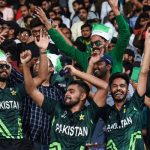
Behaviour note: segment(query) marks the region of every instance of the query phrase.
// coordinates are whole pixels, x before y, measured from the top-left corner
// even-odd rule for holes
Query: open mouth
[[[116,91],[115,96],[122,96],[124,94],[121,92],[117,92]]]

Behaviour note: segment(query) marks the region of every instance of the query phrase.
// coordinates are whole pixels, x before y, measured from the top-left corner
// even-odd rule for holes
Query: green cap
[[[108,41],[110,41],[112,39],[113,35],[113,30],[109,27],[106,26],[102,24],[93,24],[92,31],[92,37],[94,35],[98,35],[102,37]]]

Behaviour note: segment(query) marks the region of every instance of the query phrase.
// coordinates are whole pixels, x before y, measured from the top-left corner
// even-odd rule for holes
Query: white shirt
[[[12,8],[5,7],[2,11],[3,15],[3,19],[7,21],[13,20],[14,18],[14,13]]]
[[[83,21],[79,21],[75,23],[74,23],[71,28],[72,33],[72,37],[74,41],[75,41],[77,37],[81,36],[81,26],[85,23]]]

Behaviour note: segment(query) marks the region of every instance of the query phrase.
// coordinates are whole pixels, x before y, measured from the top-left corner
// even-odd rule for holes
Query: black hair
[[[84,3],[80,0],[76,0],[72,3],[73,6],[76,2],[79,6],[80,5]]]
[[[9,53],[11,54],[12,58],[12,60],[17,60],[17,53],[19,50],[17,45],[13,39],[7,39],[1,44],[0,48],[6,53],[10,52]]]
[[[49,8],[47,11],[47,13],[53,12],[56,16],[56,12],[51,9],[53,8]]]
[[[30,23],[30,27],[31,29],[35,27],[43,25],[44,27],[44,25],[40,20],[39,18],[33,18]]]
[[[41,0],[41,5],[43,1],[44,3],[46,1],[48,4],[50,1],[51,0]]]
[[[87,14],[88,13],[88,9],[84,7],[80,7],[82,8],[79,8],[78,12],[80,12],[80,10],[83,10],[81,9],[86,10]]]
[[[19,8],[23,7],[27,7],[25,8],[29,9],[29,6],[25,4],[21,4],[19,7]]]
[[[57,17],[52,20],[54,21],[60,21],[60,24],[64,23],[63,22],[61,18]]]
[[[24,17],[24,22],[27,23],[27,20],[30,18],[34,18],[30,15],[26,15],[28,16]]]
[[[133,57],[134,59],[135,56],[134,51],[130,49],[125,49],[124,54],[128,54],[128,55]]]
[[[77,85],[82,88],[85,92],[86,94],[86,99],[88,97],[90,90],[89,86],[88,85],[88,84],[81,80],[74,80],[70,82],[68,86],[73,85]]]
[[[81,26],[81,30],[86,27],[89,27],[92,32],[92,26],[90,24],[86,23]]]
[[[25,28],[21,28],[19,33],[21,34],[21,33],[26,32],[30,35],[28,36],[31,36],[31,31],[29,29]]]
[[[129,83],[129,80],[130,82],[129,77],[126,73],[119,72],[115,72],[117,73],[112,74],[109,80],[109,86],[111,86],[113,81],[118,78],[120,78],[124,79],[128,87]]]
[[[138,29],[142,27],[142,25],[140,25],[140,20],[143,18],[149,18],[149,14],[145,12],[144,12],[142,13],[141,13],[137,19],[135,24],[135,28],[133,29]]]

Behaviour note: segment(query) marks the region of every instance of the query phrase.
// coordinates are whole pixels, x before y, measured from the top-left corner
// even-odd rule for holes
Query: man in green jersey
[[[109,150],[144,150],[144,144],[141,131],[142,129],[142,113],[144,101],[145,94],[146,90],[147,78],[150,65],[150,47],[149,49],[150,41],[150,26],[146,32],[145,45],[144,58],[142,64],[141,70],[137,87],[137,89],[133,95],[130,99],[131,100],[127,100],[127,95],[129,82],[129,78],[126,74],[122,73],[116,73],[111,76],[109,80],[109,83],[111,94],[114,100],[115,105],[111,107],[109,106],[105,106],[103,110],[101,109],[102,110],[101,117],[105,120],[106,124],[107,134],[107,142],[106,149]],[[102,113],[105,112],[105,114]]]
[[[117,72],[121,72],[123,69],[122,65],[122,61],[124,50],[128,44],[129,43],[130,33],[128,25],[126,21],[118,9],[118,0],[108,0],[109,3],[115,15],[119,30],[119,33],[117,42],[111,52],[109,52],[109,56],[110,54],[113,58],[113,60],[112,73]],[[46,16],[42,10],[43,9],[37,8],[36,7],[36,11],[37,15],[46,27],[51,38],[60,51],[61,51],[68,56],[72,58],[78,62],[78,65],[79,63],[85,72],[87,70],[89,57],[91,56],[91,51],[87,52],[82,52],[74,47],[75,46],[70,46],[65,40],[52,26],[49,22]],[[102,24],[96,24],[93,26],[91,39],[92,51],[96,51],[97,53],[102,55],[103,53],[107,51],[107,49],[112,37],[112,29]]]
[[[17,84],[11,85],[7,82],[11,72],[11,66],[7,61],[6,55],[1,51],[0,52],[0,150],[30,150],[33,148],[32,147],[28,141],[24,139],[23,133],[22,130],[22,121],[20,112],[21,110],[21,102],[24,98],[26,94],[25,89],[23,84]],[[42,36],[42,32],[41,31],[41,36],[39,41],[35,40],[37,45],[38,45],[42,54],[40,56],[40,67],[39,76],[38,76],[34,78],[34,82],[36,86],[42,83],[46,78],[45,79],[45,74],[47,74],[48,69],[48,65],[47,56],[45,51],[48,45],[48,38],[44,36]],[[26,62],[29,66],[29,62],[31,58],[31,53],[30,51],[26,51],[21,54],[21,61],[22,63]]]
[[[101,101],[105,101],[107,94],[107,89],[108,85],[106,82],[91,75],[80,71],[75,69],[73,66],[66,66],[66,67],[72,75],[77,76],[82,79],[89,82],[90,83],[97,87],[97,89],[98,89],[93,98],[93,100],[90,100],[90,105],[86,107],[85,105],[84,105],[87,98],[90,90],[87,84],[81,80],[76,80],[71,82],[69,85],[65,94],[64,100],[62,103],[58,103],[55,101],[49,98],[44,97],[44,96],[41,92],[37,90],[32,78],[31,75],[29,67],[25,64],[24,63],[23,71],[24,73],[25,85],[28,93],[34,101],[48,113],[54,114],[51,129],[51,139],[50,150],[56,149],[59,150],[84,150],[87,142],[88,144],[91,140],[92,133],[97,121],[98,121],[100,109],[99,106],[100,103],[102,105]],[[103,105],[105,104],[104,102]]]

